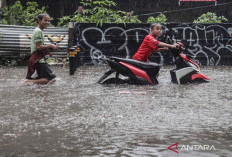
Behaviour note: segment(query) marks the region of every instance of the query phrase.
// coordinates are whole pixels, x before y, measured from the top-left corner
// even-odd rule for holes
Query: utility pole
[[[2,19],[2,9],[6,4],[6,0],[0,0],[0,22]]]
[[[6,6],[6,0],[0,0],[0,9],[1,9]]]
[[[2,0],[0,0],[0,22],[2,19]]]

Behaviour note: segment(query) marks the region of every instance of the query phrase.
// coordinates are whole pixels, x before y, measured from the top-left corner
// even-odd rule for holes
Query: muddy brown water
[[[223,66],[213,67],[202,67],[202,72],[213,80],[209,83],[181,85],[171,84],[169,71],[172,67],[166,66],[161,69],[159,80],[160,84],[155,86],[115,85],[104,86],[96,83],[99,78],[108,68],[103,66],[83,66],[78,69],[74,76],[70,76],[67,69],[65,70],[60,67],[52,67],[57,76],[57,81],[53,84],[41,86],[36,85],[26,86],[20,86],[26,74],[26,67],[0,67],[0,157],[10,156],[41,157],[104,156],[128,156],[135,157],[139,156],[170,157],[168,156],[189,157],[217,157],[232,156],[232,67]],[[178,142],[178,148],[171,147],[180,153],[177,153],[168,149],[169,146]],[[199,147],[206,145],[216,149],[206,150]]]

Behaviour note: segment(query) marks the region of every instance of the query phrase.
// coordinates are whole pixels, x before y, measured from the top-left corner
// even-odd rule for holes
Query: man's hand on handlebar
[[[180,45],[178,44],[174,44],[170,46],[172,47],[170,48],[175,49],[179,49]]]

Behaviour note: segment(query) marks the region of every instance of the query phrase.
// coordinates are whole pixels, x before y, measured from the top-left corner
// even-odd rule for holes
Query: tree
[[[117,4],[112,0],[81,0],[81,2],[80,2],[85,8],[83,15],[77,12],[76,12],[72,18],[70,16],[66,16],[62,18],[59,19],[59,25],[67,25],[67,23],[71,21],[79,23],[96,23],[96,25],[101,25],[104,23],[141,23],[141,21],[137,18],[138,17],[133,15],[133,12],[117,11],[113,10],[112,8],[116,7]]]
[[[36,20],[39,14],[45,12],[45,7],[43,7],[40,9],[39,10],[37,2],[27,2],[26,7],[23,7],[20,1],[16,1],[14,5],[10,6],[7,6],[2,9],[3,14],[3,18],[1,22],[2,24],[15,25],[31,26],[35,26],[37,25],[37,21]]]

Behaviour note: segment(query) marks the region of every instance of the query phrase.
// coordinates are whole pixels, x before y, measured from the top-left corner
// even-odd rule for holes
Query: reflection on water
[[[232,156],[232,67],[204,67],[201,71],[213,80],[209,83],[201,84],[177,85],[171,83],[169,71],[172,67],[166,67],[162,68],[159,80],[160,84],[155,86],[112,85],[108,86],[99,85],[96,82],[108,67],[83,67],[79,68],[74,76],[69,76],[68,71],[64,70],[60,67],[52,67],[59,78],[54,84],[42,86],[35,85],[29,86],[20,86],[26,74],[26,67],[16,68],[1,67],[0,72],[0,156],[105,156],[157,156],[161,157],[172,156],[204,156],[208,157],[217,156]],[[179,150],[184,145],[212,145],[217,149],[212,151],[192,150]],[[178,149],[179,155],[166,148],[177,142],[179,143]]]

